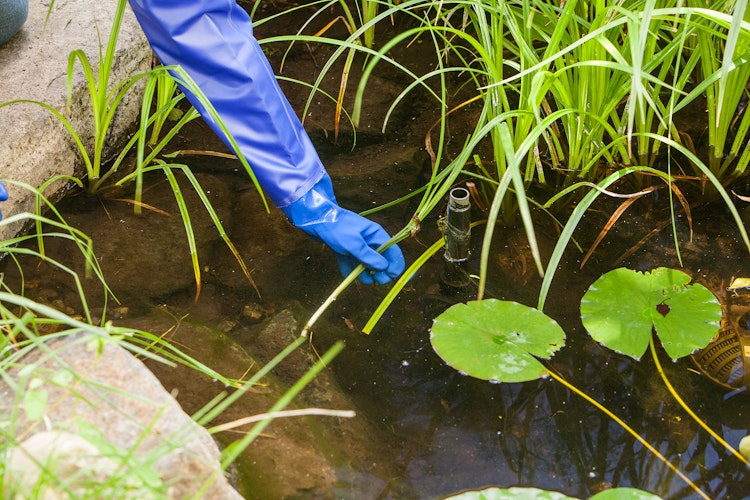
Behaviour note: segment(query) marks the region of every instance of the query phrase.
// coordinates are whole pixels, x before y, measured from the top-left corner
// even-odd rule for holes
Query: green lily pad
[[[557,492],[548,491],[529,487],[522,487],[502,488],[493,487],[480,490],[467,491],[447,498],[446,500],[579,500],[575,497],[571,497]]]
[[[655,331],[668,355],[673,359],[678,359],[706,346],[718,332],[722,314],[721,305],[711,291],[699,284],[690,285],[691,277],[680,271],[667,268],[660,268],[644,273],[624,268],[618,268],[603,275],[592,284],[581,301],[581,317],[583,325],[594,339],[609,348],[637,359],[641,358],[648,347],[652,332]]]
[[[613,489],[605,490],[592,496],[589,500],[661,500],[661,497],[635,488],[615,488]]]
[[[487,299],[453,305],[434,320],[431,332],[431,343],[437,354],[453,368],[476,378],[501,382],[518,382],[534,380],[547,375],[547,370],[537,358],[549,358],[564,345],[565,333],[555,321],[536,309],[514,302]]]
[[[556,492],[527,487],[514,487],[505,489],[503,488],[492,487],[479,490],[467,491],[447,498],[446,500],[579,500],[575,497],[572,497]],[[591,497],[589,500],[660,500],[660,497],[644,491],[633,488],[613,488],[615,489],[606,490]]]

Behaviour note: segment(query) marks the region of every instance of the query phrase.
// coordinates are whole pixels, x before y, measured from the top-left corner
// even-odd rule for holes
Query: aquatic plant
[[[425,186],[402,199],[386,202],[366,215],[417,196],[421,199],[406,227],[393,237],[394,243],[419,231],[421,221],[443,203],[448,191],[464,178],[476,179],[487,221],[482,249],[478,299],[483,296],[493,233],[497,224],[513,224],[521,218],[539,274],[544,277],[538,307],[542,308],[559,263],[584,213],[600,195],[626,198],[599,237],[604,237],[620,216],[636,199],[656,189],[667,189],[669,200],[678,200],[690,218],[690,202],[679,185],[701,181],[724,202],[732,214],[741,237],[750,251],[750,239],[725,186],[744,171],[742,164],[725,157],[721,167],[706,162],[694,151],[692,139],[681,131],[675,121],[677,113],[711,92],[729,101],[720,107],[721,124],[730,124],[746,79],[742,72],[748,26],[729,13],[745,13],[747,1],[729,3],[717,0],[700,6],[678,1],[634,0],[619,3],[571,1],[560,4],[543,0],[498,3],[475,0],[432,2],[413,0],[385,9],[372,22],[387,22],[392,15],[410,18],[416,25],[392,36],[376,51],[357,44],[361,29],[345,40],[299,36],[301,42],[329,44],[336,48],[311,87],[308,107],[319,91],[322,81],[337,61],[357,51],[367,57],[351,115],[356,125],[370,76],[378,65],[389,64],[413,80],[394,100],[383,123],[384,130],[394,109],[416,88],[424,88],[440,108],[440,120],[425,142],[432,157],[432,174]],[[568,218],[550,260],[541,262],[530,207],[534,204]],[[392,48],[418,39],[435,45],[436,69],[424,75],[416,75],[391,58]],[[446,162],[446,124],[456,110],[473,103],[482,103],[475,126],[462,148]],[[457,104],[449,103],[448,78],[460,74],[462,88],[476,88],[476,95]],[[742,147],[748,128],[740,123],[734,145]],[[488,146],[492,156],[486,159],[475,153]],[[669,218],[675,226],[676,204],[671,203]],[[675,248],[680,258],[680,244],[673,230]],[[547,200],[540,200],[540,193],[549,193]],[[624,192],[630,184],[636,191]],[[531,188],[541,186],[531,197]],[[708,43],[694,43],[699,37]]]
[[[101,47],[97,65],[93,65],[85,52],[80,49],[73,50],[68,58],[67,77],[68,106],[72,97],[76,63],[80,64],[88,90],[90,110],[93,117],[93,131],[78,132],[65,115],[50,105],[43,102],[21,99],[0,103],[0,107],[21,103],[31,103],[42,107],[58,118],[70,134],[83,160],[86,172],[85,184],[88,193],[96,193],[103,189],[106,180],[117,172],[134,145],[138,144],[138,168],[146,166],[163,151],[166,146],[182,127],[198,116],[194,108],[182,113],[170,130],[161,137],[164,125],[178,112],[177,107],[185,95],[177,92],[177,82],[188,92],[195,95],[208,114],[215,120],[231,145],[237,150],[234,140],[218,114],[197,85],[181,68],[157,66],[151,70],[129,76],[117,82],[111,82],[112,70],[120,31],[127,0],[118,0],[107,44]],[[113,120],[126,95],[140,82],[144,85],[144,96],[141,107],[141,121],[137,132],[122,148],[111,164],[105,165],[103,156]],[[258,184],[246,159],[240,154],[239,160],[260,192]],[[93,144],[89,149],[82,138],[90,132],[93,136]],[[146,141],[151,148],[149,155],[145,155]],[[128,177],[118,182],[122,184],[133,178]],[[48,16],[52,9],[54,2],[50,5]],[[72,110],[79,113],[85,110]],[[156,100],[151,102],[155,94]]]
[[[621,426],[697,492],[702,493],[689,479],[634,430],[607,408],[584,393],[550,368],[541,364],[536,358],[541,351],[548,358],[563,345],[564,334],[557,323],[534,309],[521,304],[493,299],[485,299],[452,306],[435,319],[431,331],[430,340],[436,352],[449,365],[470,376],[500,383],[532,380],[548,376],[559,382],[603,412]],[[524,310],[523,316],[536,318],[533,324],[514,323],[510,328],[505,328],[505,323],[510,317],[505,315],[510,309],[516,314]],[[540,334],[551,343],[540,342],[543,348],[532,343],[530,349],[526,344]],[[480,323],[473,320],[481,310],[483,319]],[[540,326],[544,328],[543,332],[538,331]]]
[[[183,220],[196,284],[196,300],[201,292],[201,274],[193,230],[185,202],[173,172],[182,172],[196,191],[225,243],[235,257],[244,275],[255,288],[254,282],[242,258],[225,231],[215,210],[187,165],[169,163],[160,157],[172,139],[190,122],[200,115],[191,105],[185,112],[179,108],[186,95],[178,91],[178,85],[195,96],[207,112],[217,123],[234,150],[238,152],[234,139],[213,107],[198,86],[182,68],[158,66],[148,71],[129,76],[117,82],[111,81],[113,63],[127,0],[118,0],[107,46],[101,47],[96,71],[85,53],[81,49],[73,50],[69,55],[67,71],[67,85],[69,106],[72,93],[76,63],[81,65],[88,90],[90,110],[93,117],[93,145],[89,148],[83,139],[88,131],[77,131],[71,122],[63,113],[44,102],[21,99],[0,103],[0,108],[19,103],[31,103],[48,110],[62,123],[75,143],[85,166],[86,176],[80,179],[74,176],[57,176],[45,181],[38,192],[43,193],[46,187],[57,181],[74,182],[92,195],[111,188],[135,183],[133,205],[136,213],[140,213],[145,205],[142,200],[143,175],[156,169],[163,171],[171,185]],[[143,84],[140,119],[137,131],[121,148],[113,160],[105,165],[103,156],[110,136],[110,128],[117,111],[124,99],[139,83]],[[133,151],[135,146],[136,168],[115,182],[110,181]],[[247,160],[240,153],[238,158],[263,200],[267,211],[269,207]],[[45,253],[40,219],[36,221],[40,252]],[[38,216],[43,204],[38,193],[36,201]],[[51,12],[54,2],[49,7],[48,16]],[[169,129],[165,131],[165,126],[171,123]],[[76,113],[85,110],[71,110]]]
[[[430,335],[430,341],[437,354],[457,370],[483,380],[498,382],[522,382],[537,379],[546,375],[548,370],[537,358],[548,359],[565,344],[565,333],[557,323],[542,312],[519,303],[494,299],[454,304],[434,320]]]
[[[705,25],[696,30],[695,53],[701,60],[697,69],[701,77],[701,82],[692,93],[684,98],[687,104],[698,92],[705,92],[706,97],[708,142],[708,167],[726,185],[744,173],[750,161],[750,151],[747,146],[747,138],[750,127],[750,115],[746,111],[747,85],[750,81],[750,14],[747,1],[737,1],[725,11],[700,11]]]
[[[690,415],[719,442],[745,463],[745,459],[689,409],[669,383],[659,365],[652,334],[654,329],[666,351],[673,358],[679,358],[707,345],[718,331],[723,309],[712,292],[698,284],[690,284],[691,277],[674,269],[659,268],[649,273],[641,273],[625,269],[617,269],[602,276],[588,289],[581,302],[581,320],[593,338],[609,348],[636,358],[641,357],[650,344],[657,368],[673,394]],[[691,486],[701,497],[708,498],[689,479],[616,415],[563,378],[547,363],[539,361],[548,359],[564,345],[565,334],[556,322],[538,310],[518,303],[493,299],[454,304],[434,320],[430,335],[430,341],[437,354],[454,369],[473,377],[500,383],[526,381],[548,376],[561,383],[612,418]]]
[[[699,284],[690,284],[692,278],[683,272],[668,268],[658,268],[648,272],[639,272],[624,268],[618,268],[604,274],[588,288],[581,301],[581,318],[584,326],[593,339],[613,350],[639,360],[648,348],[653,329],[667,353],[674,360],[687,356],[698,349],[705,347],[718,332],[722,311],[719,301],[711,291]]]
[[[691,283],[692,278],[683,272],[667,268],[659,268],[643,273],[624,268],[618,268],[604,274],[589,287],[581,301],[581,321],[591,337],[609,348],[638,360],[649,347],[657,370],[670,393],[689,415],[718,442],[744,463],[750,465],[745,457],[716,433],[690,409],[671,384],[661,366],[653,337],[658,336],[665,351],[674,360],[685,357],[706,346],[717,336],[723,312],[721,304],[712,292],[699,283]]]
[[[75,288],[81,298],[83,309],[83,313],[87,321],[91,322],[92,318],[79,274],[79,270],[74,270],[46,256],[44,249],[44,238],[58,238],[70,241],[83,257],[85,267],[83,271],[85,278],[97,278],[104,290],[105,303],[101,305],[105,309],[101,319],[106,318],[107,302],[113,295],[107,284],[101,268],[93,250],[93,242],[90,237],[78,229],[70,226],[65,220],[57,208],[38,190],[29,185],[16,181],[4,179],[5,183],[12,184],[34,193],[38,204],[37,213],[21,213],[0,219],[0,226],[15,224],[33,224],[37,226],[36,234],[22,234],[0,241],[0,254],[3,258],[12,260],[23,277],[23,272],[19,263],[19,258],[23,256],[35,256],[41,261],[50,263],[66,273],[73,280]],[[0,290],[7,290],[7,286],[0,275]],[[38,250],[33,249],[33,242],[37,242]],[[43,209],[47,216],[38,215]]]

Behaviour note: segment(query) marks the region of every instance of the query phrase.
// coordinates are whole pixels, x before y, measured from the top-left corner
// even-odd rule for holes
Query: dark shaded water
[[[450,297],[440,292],[439,279],[443,262],[436,256],[414,278],[370,336],[358,332],[388,288],[353,286],[323,315],[310,346],[275,373],[271,386],[296,380],[318,352],[342,337],[348,345],[319,382],[303,395],[301,404],[357,409],[356,423],[317,419],[275,424],[244,456],[238,471],[245,496],[263,498],[281,496],[327,498],[434,498],[488,485],[545,487],[583,498],[610,486],[634,486],[670,499],[697,498],[685,483],[606,416],[552,380],[496,385],[458,375],[434,354],[428,340],[432,319],[454,301],[471,298],[471,290]],[[109,198],[90,199],[80,196],[66,200],[63,209],[67,221],[92,236],[105,275],[120,301],[118,322],[167,334],[185,350],[229,376],[240,377],[254,363],[248,352],[262,362],[285,345],[263,328],[271,324],[292,336],[340,280],[331,252],[287,225],[278,210],[266,215],[258,196],[233,161],[193,155],[182,159],[195,170],[262,295],[247,281],[194,197],[188,196],[197,236],[203,281],[199,300],[194,304],[195,287],[179,218],[164,178],[149,177],[145,201],[173,214],[134,216],[129,204]],[[545,312],[563,325],[569,339],[550,366],[625,420],[712,498],[750,499],[750,476],[743,465],[702,432],[668,395],[648,355],[638,363],[608,351],[590,340],[579,322],[578,303],[587,286],[662,221],[665,200],[651,199],[632,208],[581,271],[581,256],[572,246],[556,278]],[[329,104],[317,103],[310,115],[311,132],[333,177],[340,204],[361,211],[416,189],[423,181],[426,156],[422,146],[426,123],[432,123],[434,112],[419,100],[401,110],[394,131],[385,136],[366,130],[378,127],[384,105],[399,88],[387,75],[379,80],[356,150],[351,151],[345,133],[337,145],[332,141]],[[723,211],[695,209],[695,238],[680,234],[686,271],[718,292],[735,276],[750,276],[747,251],[736,240],[736,230]],[[728,396],[697,373],[687,361],[664,361],[670,378],[688,404],[733,446],[749,432],[750,404],[746,394]],[[539,286],[521,231],[498,231],[490,265],[490,296],[535,305]],[[24,266],[28,294],[75,314],[81,306],[68,277],[45,264]],[[188,412],[194,412],[224,388],[197,374],[153,367]],[[621,264],[638,269],[678,265],[667,227]],[[175,143],[177,149],[222,150],[205,126],[196,122]],[[585,247],[602,227],[615,206],[603,201],[588,214],[577,236]],[[269,394],[250,394],[222,417],[224,421],[267,410],[274,401]],[[438,237],[435,218],[423,222],[423,231],[402,245],[410,262]],[[393,232],[408,221],[412,207],[407,203],[375,217]],[[81,272],[81,264],[65,243],[48,241],[49,254]],[[301,75],[315,73],[315,57],[295,59],[288,71]],[[557,233],[540,217],[540,238],[548,255]],[[99,288],[89,280],[86,285],[93,309],[102,304]],[[305,98],[289,85],[290,100],[299,107]],[[294,319],[280,326],[282,311],[290,311]],[[9,283],[15,270],[6,262]],[[456,144],[464,138],[456,126]]]

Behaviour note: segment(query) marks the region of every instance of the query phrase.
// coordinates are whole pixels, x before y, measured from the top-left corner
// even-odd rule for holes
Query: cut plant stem
[[[659,360],[652,335],[650,342],[650,351],[656,367],[666,387],[678,403],[690,416],[690,417],[718,442],[747,466],[750,466],[750,464],[746,458],[714,431],[696,414],[692,410],[687,404],[679,395],[668,379]]]
[[[709,500],[711,499],[702,491],[686,476],[670,462],[657,450],[627,424],[608,409],[550,369],[548,369],[548,373],[552,378],[566,387],[604,413],[631,435],[682,479],[702,498]]]
[[[313,314],[302,329],[300,336],[305,338],[309,336],[312,328],[319,318],[327,309],[349,285],[354,282],[361,272],[365,270],[364,265],[358,265],[336,288]],[[396,244],[407,237],[412,229],[411,225],[409,225],[398,233],[388,242],[377,249],[378,252],[382,252],[391,245]]]

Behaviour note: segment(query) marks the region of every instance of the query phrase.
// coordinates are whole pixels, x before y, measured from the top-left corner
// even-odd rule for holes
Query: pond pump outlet
[[[445,236],[446,246],[445,259],[449,262],[457,263],[467,261],[470,256],[470,238],[471,232],[470,195],[468,190],[464,188],[455,188],[450,191],[449,202],[447,210]]]
[[[448,295],[452,295],[461,290],[465,290],[471,282],[463,264],[470,258],[470,238],[471,208],[469,191],[463,188],[454,188],[450,192],[444,230],[446,246],[446,250],[444,255],[445,263],[440,279],[442,292]]]

